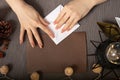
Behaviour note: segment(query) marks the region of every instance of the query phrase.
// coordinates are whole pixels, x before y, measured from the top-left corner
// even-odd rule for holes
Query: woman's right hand
[[[21,26],[20,33],[20,44],[24,43],[23,42],[24,34],[26,30],[28,37],[30,43],[32,47],[35,47],[35,42],[34,44],[33,36],[34,36],[40,48],[42,48],[43,45],[37,30],[37,28],[39,28],[45,32],[49,37],[54,38],[54,35],[52,31],[48,28],[48,24],[39,14],[34,8],[26,3],[22,0],[17,0],[15,1],[16,3],[13,2],[12,4],[11,2],[13,1],[9,0],[5,0],[8,1],[8,3],[16,14],[19,20]],[[10,3],[9,2],[10,1],[11,1]]]

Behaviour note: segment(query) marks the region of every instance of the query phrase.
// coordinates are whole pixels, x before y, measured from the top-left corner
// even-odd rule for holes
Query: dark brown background
[[[26,40],[23,45],[20,46],[19,43],[19,24],[18,20],[16,16],[8,6],[5,2],[4,0],[1,0],[0,5],[0,19],[3,20],[7,20],[11,21],[14,25],[15,29],[14,33],[11,37],[11,41],[12,40],[9,46],[9,48],[7,52],[7,56],[3,59],[0,59],[0,66],[4,64],[11,64],[13,65],[12,70],[11,70],[9,75],[12,77],[14,77],[19,80],[25,80],[26,76],[27,76],[26,69]],[[120,0],[108,0],[108,2],[102,4],[97,6],[93,9],[92,10],[86,17],[79,22],[81,25],[81,27],[76,31],[85,31],[87,35],[88,53],[89,54],[90,54],[94,53],[95,49],[93,46],[92,44],[91,46],[90,40],[95,40],[99,41],[100,39],[98,33],[99,28],[98,27],[96,24],[96,22],[101,21],[113,22],[116,23],[114,17],[119,16],[120,16]],[[27,0],[27,2],[28,2],[32,5],[41,13],[43,17],[49,13],[51,11],[57,6],[60,4],[65,4],[70,0]],[[84,80],[82,79],[91,80],[93,79],[91,78],[95,76],[90,72],[88,73],[84,73],[79,75],[79,79]],[[89,71],[91,66],[95,61],[93,57],[92,57],[88,57],[88,69]]]

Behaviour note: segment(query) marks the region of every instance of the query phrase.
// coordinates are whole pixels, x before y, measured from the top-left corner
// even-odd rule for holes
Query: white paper
[[[119,17],[115,17],[116,20],[118,25],[119,25],[120,28],[120,18]]]
[[[59,29],[57,30],[55,29],[56,25],[54,25],[54,22],[57,17],[62,9],[63,7],[64,6],[60,5],[59,6],[46,16],[45,18],[50,24],[48,27],[52,30],[55,36],[56,37],[52,39],[56,45],[58,44],[68,36],[80,26],[81,25],[77,24],[69,31],[66,31],[62,33],[61,32],[61,31],[64,26],[64,25]]]

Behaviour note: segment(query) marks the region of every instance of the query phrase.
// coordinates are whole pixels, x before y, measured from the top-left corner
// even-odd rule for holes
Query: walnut
[[[72,76],[74,71],[73,72],[73,68],[71,67],[66,67],[64,71],[66,76]]]
[[[1,67],[0,70],[1,74],[7,75],[5,74],[7,74],[9,70],[8,66],[5,65]]]
[[[95,73],[100,74],[102,72],[102,68],[99,64],[95,65],[97,64],[93,64],[93,69],[91,70]]]
[[[39,80],[40,75],[36,72],[33,72],[30,77],[31,79],[32,80]]]

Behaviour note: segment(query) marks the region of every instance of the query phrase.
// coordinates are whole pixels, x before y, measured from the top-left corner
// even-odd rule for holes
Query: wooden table
[[[15,30],[11,37],[11,41],[9,47],[9,49],[7,51],[7,56],[5,58],[1,59],[0,60],[0,66],[2,66],[4,64],[11,64],[12,66],[11,70],[9,74],[12,78],[13,77],[18,80],[26,80],[26,79],[28,75],[26,72],[26,40],[21,46],[19,43],[19,30],[20,26],[18,20],[16,16],[8,6],[5,2],[4,0],[1,0],[0,5],[0,19],[3,20],[7,20],[12,22],[15,29]],[[108,0],[108,2],[102,4],[97,6],[93,9],[91,11],[86,17],[79,22],[81,25],[81,27],[76,31],[85,31],[87,35],[87,42],[88,50],[88,54],[91,54],[95,52],[95,48],[93,46],[90,42],[90,40],[93,40],[100,41],[99,35],[98,32],[99,29],[96,23],[97,22],[105,21],[109,22],[113,22],[116,23],[115,19],[114,19],[117,15],[119,18],[120,14],[120,8],[119,10],[120,4],[120,0]],[[32,5],[41,13],[43,17],[45,16],[57,6],[57,5],[61,4],[65,4],[70,0],[27,0],[28,3]],[[80,79],[89,79],[91,80],[93,75],[92,73],[90,76],[90,73],[86,73],[81,75]],[[93,57],[88,57],[88,70],[89,70],[91,66],[95,61]],[[89,77],[84,77],[84,76],[88,76]]]

